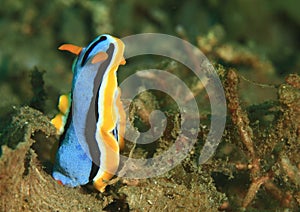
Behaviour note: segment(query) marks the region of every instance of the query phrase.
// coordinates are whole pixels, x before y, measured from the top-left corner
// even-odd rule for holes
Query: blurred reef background
[[[24,104],[27,100],[32,98],[32,92],[29,85],[30,72],[36,67],[40,70],[46,70],[44,77],[48,95],[46,112],[52,112],[57,94],[69,92],[72,77],[71,64],[73,57],[57,50],[58,46],[67,42],[85,46],[99,34],[108,33],[120,37],[143,32],[156,32],[179,36],[184,33],[185,38],[193,44],[206,47],[203,42],[231,43],[253,53],[263,61],[269,61],[273,66],[263,70],[259,73],[243,69],[250,79],[267,84],[277,83],[290,73],[298,73],[300,64],[299,31],[300,15],[298,11],[300,3],[292,0],[282,1],[276,0],[271,3],[257,1],[246,1],[236,0],[223,2],[212,0],[199,1],[193,0],[184,3],[179,1],[137,1],[133,0],[119,2],[111,0],[97,1],[78,1],[74,0],[45,2],[30,0],[20,1],[12,1],[2,0],[0,12],[1,16],[0,27],[1,44],[0,59],[0,90],[3,95],[0,105],[0,112],[3,116],[11,106]],[[201,37],[206,37],[208,41],[201,41]],[[227,61],[216,61],[225,65]]]
[[[270,211],[286,209],[297,211],[300,207],[300,155],[300,124],[300,77],[300,2],[296,0],[275,1],[245,0],[220,1],[214,0],[191,0],[187,1],[155,0],[148,1],[128,0],[123,1],[109,0],[96,1],[62,0],[45,1],[31,0],[2,0],[0,10],[0,136],[2,148],[0,163],[0,210],[19,209],[34,210],[38,209],[51,210],[114,211],[118,207],[121,211],[162,210],[170,210],[235,211],[242,208],[251,211]],[[58,112],[56,106],[59,95],[70,91],[72,78],[72,68],[73,55],[58,51],[57,47],[64,43],[72,43],[83,47],[100,34],[108,33],[121,38],[131,34],[153,32],[169,34],[185,39],[202,50],[216,68],[224,86],[229,107],[228,120],[224,137],[215,157],[206,165],[199,169],[195,164],[196,155],[187,159],[182,166],[160,179],[151,179],[140,182],[138,186],[131,182],[124,183],[129,187],[120,185],[111,189],[111,193],[104,194],[76,189],[71,190],[48,182],[52,181],[49,170],[42,169],[39,161],[51,161],[51,159],[41,159],[41,147],[35,147],[36,151],[30,150],[37,140],[48,140],[52,144],[57,142],[48,120]],[[182,68],[163,59],[151,68],[165,68],[181,76]],[[153,97],[139,97],[146,105],[146,110],[155,109],[159,106],[169,105],[156,98],[147,107],[147,101]],[[129,64],[119,74],[121,80],[127,77],[137,66]],[[17,185],[7,177],[14,174],[16,166],[24,171],[15,177]],[[28,194],[17,204],[12,196],[17,193]],[[186,80],[197,94],[197,86],[192,79]],[[252,147],[246,144],[245,137],[249,136],[253,142]],[[41,193],[42,201],[38,195],[31,198],[30,191]],[[209,122],[208,110],[202,120]],[[46,200],[46,195],[53,195],[53,201]],[[196,99],[205,102],[200,96],[201,88]],[[161,142],[168,146],[167,136]],[[142,116],[141,111],[135,111],[136,115]],[[142,117],[136,122],[144,124]],[[169,107],[171,117],[176,117]],[[145,196],[138,201],[140,193]],[[21,190],[28,187],[34,190]],[[20,155],[13,161],[15,154]],[[203,129],[203,136],[208,131]],[[142,155],[148,150],[141,150]],[[37,204],[44,201],[48,204]],[[17,144],[23,140],[22,146]],[[60,195],[67,195],[65,199]]]

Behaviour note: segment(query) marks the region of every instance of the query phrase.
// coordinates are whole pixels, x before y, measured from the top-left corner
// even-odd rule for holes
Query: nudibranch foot
[[[96,189],[101,192],[104,192],[106,187],[108,184],[110,180],[114,175],[107,172],[104,172],[96,181],[95,178],[93,184]]]
[[[75,187],[81,185],[87,184],[89,182],[89,178],[92,166],[92,162],[83,149],[77,140],[75,131],[73,123],[71,123],[66,133],[63,141],[60,146],[56,155],[56,162],[55,162],[52,175],[55,180],[60,181],[64,185],[71,187]]]

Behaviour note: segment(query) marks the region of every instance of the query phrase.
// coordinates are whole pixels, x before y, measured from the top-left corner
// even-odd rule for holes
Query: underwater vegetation
[[[180,211],[280,211],[284,210],[299,211],[300,205],[300,61],[299,47],[300,23],[299,2],[294,0],[269,2],[235,0],[227,2],[211,0],[195,1],[124,1],[80,1],[76,0],[44,2],[34,0],[16,1],[3,0],[0,10],[1,17],[0,26],[1,47],[0,54],[0,198],[0,211],[40,210],[47,211]],[[127,65],[117,72],[120,83],[133,73],[149,67],[168,71],[183,80],[193,92],[199,106],[201,121],[197,142],[187,158],[172,170],[159,177],[137,180],[115,177],[104,193],[98,193],[89,185],[82,187],[70,188],[57,184],[51,176],[55,154],[59,139],[50,121],[57,112],[57,100],[59,95],[70,91],[72,80],[71,62],[74,58],[56,50],[63,43],[75,43],[84,46],[98,35],[105,33],[120,37],[143,32],[156,32],[174,35],[192,43],[204,53],[215,67],[224,88],[227,104],[227,121],[222,140],[212,158],[205,164],[198,165],[198,157],[210,127],[210,107],[205,89],[185,66],[166,58],[150,58],[142,57],[127,61]],[[181,117],[173,98],[157,91],[150,90],[139,94],[131,104],[123,102],[125,110],[129,111],[130,122],[142,132],[150,128],[149,117],[153,110],[162,110],[167,119],[166,129],[161,138],[150,144],[137,146],[127,141],[123,154],[132,158],[150,158],[167,150],[174,142],[178,133]],[[149,81],[156,77],[149,75],[140,76],[143,81]],[[131,166],[129,161],[125,166]]]

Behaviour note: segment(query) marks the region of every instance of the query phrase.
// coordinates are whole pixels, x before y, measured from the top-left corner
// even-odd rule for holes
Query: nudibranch
[[[58,48],[70,52],[78,56],[73,63],[73,74],[72,88],[69,95],[62,95],[59,100],[59,114],[52,119],[52,122],[61,136],[60,145],[56,154],[55,162],[52,176],[61,184],[73,187],[86,184],[93,181],[94,187],[101,192],[103,192],[109,180],[113,177],[117,170],[119,165],[119,151],[124,147],[125,115],[120,98],[120,90],[118,86],[117,77],[116,73],[119,65],[125,65],[125,60],[123,56],[125,47],[123,42],[119,39],[109,35],[103,34],[95,39],[86,47],[81,47],[70,44],[64,44]]]

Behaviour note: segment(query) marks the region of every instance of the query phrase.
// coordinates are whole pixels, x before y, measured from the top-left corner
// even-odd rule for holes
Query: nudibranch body
[[[124,146],[125,114],[120,99],[120,89],[118,88],[116,72],[119,66],[125,64],[123,55],[125,46],[121,40],[109,35],[104,34],[98,37],[84,48],[69,44],[60,45],[60,50],[65,50],[78,55],[73,65],[74,77],[73,75],[72,89],[70,95],[61,95],[59,102],[59,108],[60,112],[52,121],[58,132],[62,134],[59,148],[57,152],[53,172],[54,179],[65,185],[72,187],[86,184],[92,180],[96,189],[102,192],[104,191],[108,181],[113,177],[117,170],[119,165],[119,152]]]

